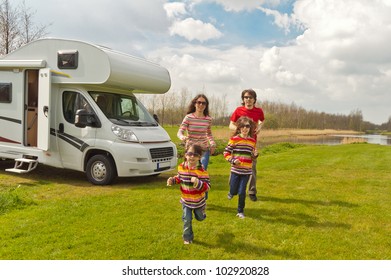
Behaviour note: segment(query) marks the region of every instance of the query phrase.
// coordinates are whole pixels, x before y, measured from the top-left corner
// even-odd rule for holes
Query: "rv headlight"
[[[125,129],[120,127],[116,125],[112,125],[112,128],[111,126],[112,131],[116,136],[122,140],[132,142],[138,142],[138,139],[134,133],[129,129]]]

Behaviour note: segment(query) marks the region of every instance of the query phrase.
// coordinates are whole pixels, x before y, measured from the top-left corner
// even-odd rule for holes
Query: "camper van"
[[[101,46],[74,40],[48,38],[34,41],[5,56],[0,59],[0,158],[14,160],[14,168],[5,169],[10,172],[25,173],[33,170],[39,164],[85,172],[88,179],[92,184],[101,185],[111,184],[116,177],[130,177],[156,175],[174,169],[177,164],[177,151],[168,134],[135,96],[134,93],[166,93],[171,85],[170,75],[166,69],[154,63]]]

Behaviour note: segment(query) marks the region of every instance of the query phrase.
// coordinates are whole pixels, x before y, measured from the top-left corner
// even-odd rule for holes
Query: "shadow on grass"
[[[257,219],[255,220],[266,221],[270,223],[281,223],[293,226],[304,226],[314,228],[334,228],[351,229],[351,225],[345,223],[327,222],[320,222],[318,218],[306,214],[298,213],[300,214],[293,213],[289,211],[283,210],[277,210],[255,209],[245,209],[246,218]],[[233,207],[226,207],[210,204],[208,204],[208,211],[217,211],[225,213],[235,211]]]
[[[253,259],[263,259],[267,258],[271,255],[276,256],[281,259],[300,259],[300,256],[295,254],[291,254],[283,250],[278,250],[273,248],[267,247],[258,246],[250,244],[243,242],[232,233],[230,232],[223,232],[217,234],[217,244],[213,245],[200,241],[195,240],[194,243],[208,248],[214,248],[218,249],[223,248],[227,252],[233,254],[238,253],[247,255],[248,256],[253,255],[257,256]]]
[[[337,201],[332,201],[312,200],[295,199],[289,198],[279,198],[273,197],[259,196],[260,201],[267,201],[280,203],[293,204],[301,204],[309,206],[309,205],[328,206],[336,206],[352,208],[354,207],[358,207],[359,205],[347,202],[341,201],[335,200]]]
[[[16,185],[22,184],[25,186],[40,186],[52,184],[67,184],[79,187],[100,187],[90,183],[87,179],[86,174],[78,171],[53,167],[39,164],[36,169],[28,173],[18,174],[4,171],[7,168],[13,167],[14,161],[7,160],[9,161],[0,161],[0,175],[3,174],[8,176],[9,180],[2,185],[12,187]],[[135,177],[119,177],[115,179],[111,185],[100,186],[103,188],[128,188],[147,189],[160,188],[165,186],[170,173],[164,174],[151,176]]]

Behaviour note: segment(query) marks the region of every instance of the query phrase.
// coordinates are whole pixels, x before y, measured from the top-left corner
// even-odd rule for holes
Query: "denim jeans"
[[[230,194],[233,195],[237,195],[237,193],[239,198],[238,201],[238,205],[237,212],[239,213],[243,213],[245,205],[246,191],[246,187],[251,175],[241,175],[231,172],[230,179]]]
[[[202,158],[201,159],[201,163],[203,166],[206,171],[208,166],[210,155],[210,151],[208,148],[203,154]],[[205,192],[205,199],[208,199],[208,192],[209,191]]]
[[[248,194],[251,195],[256,195],[257,193],[256,183],[257,171],[257,159],[253,159],[252,168],[252,174],[249,185],[248,190]]]
[[[193,241],[194,237],[192,226],[193,213],[194,211],[194,217],[199,221],[203,221],[206,217],[205,210],[205,206],[199,208],[195,208],[193,209],[188,207],[184,205],[182,205],[183,212],[182,216],[183,224],[183,240],[189,241]]]
[[[201,159],[201,163],[203,166],[206,171],[208,166],[210,155],[210,151],[208,148],[203,154]]]

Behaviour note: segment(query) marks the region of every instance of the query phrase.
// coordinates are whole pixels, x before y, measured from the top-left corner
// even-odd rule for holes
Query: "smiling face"
[[[192,147],[190,147],[187,151],[185,155],[185,157],[190,167],[196,167],[200,159],[201,155],[195,151],[196,150]]]
[[[243,97],[244,106],[249,109],[253,108],[255,103],[255,98],[249,93],[245,93]]]
[[[251,125],[250,123],[244,123],[238,128],[240,128],[240,132],[243,137],[248,137],[250,131]]]
[[[197,113],[203,114],[207,104],[207,102],[204,97],[199,97],[195,102],[195,108]]]

